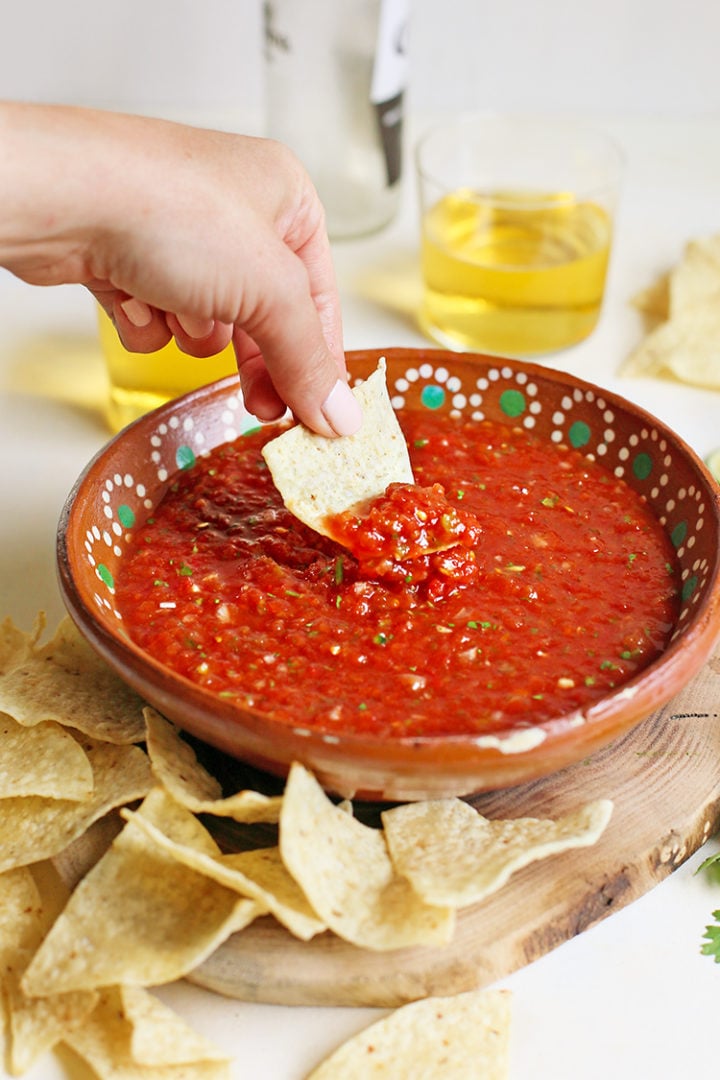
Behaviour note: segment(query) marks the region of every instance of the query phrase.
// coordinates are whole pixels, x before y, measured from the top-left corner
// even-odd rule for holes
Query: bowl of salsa
[[[386,357],[388,391],[408,448],[415,484],[396,484],[362,514],[344,521],[343,544],[294,518],[277,491],[261,450],[288,422],[259,426],[244,408],[237,380],[231,377],[192,392],[129,425],[90,462],[67,499],[59,524],[57,550],[60,586],[69,612],[90,643],[124,679],[180,728],[226,756],[281,778],[299,760],[338,796],[388,801],[464,795],[532,781],[588,756],[651,715],[700,670],[720,633],[720,511],[717,485],[694,452],[664,424],[625,399],[575,377],[530,363],[429,349],[389,349],[348,353],[351,382],[359,385]]]

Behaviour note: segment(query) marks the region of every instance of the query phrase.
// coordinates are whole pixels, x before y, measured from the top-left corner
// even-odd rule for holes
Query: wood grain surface
[[[456,935],[448,946],[379,953],[358,949],[327,933],[307,942],[298,941],[270,918],[263,918],[232,938],[190,976],[193,982],[223,994],[247,1001],[309,1005],[394,1006],[432,994],[450,994],[487,985],[526,965],[644,894],[690,856],[720,825],[720,647],[697,677],[666,706],[656,712],[620,740],[582,762],[532,784],[479,796],[470,801],[487,817],[555,817],[598,797],[613,799],[615,809],[607,829],[595,847],[572,850],[534,864],[516,873],[499,893],[459,913]]]

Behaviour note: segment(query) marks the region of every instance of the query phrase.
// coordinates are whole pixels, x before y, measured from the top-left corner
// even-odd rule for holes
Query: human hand
[[[275,142],[117,114],[59,107],[9,105],[0,107],[0,140],[8,146],[7,159],[20,164],[0,181],[0,264],[33,284],[84,283],[113,320],[125,346],[136,353],[154,351],[175,336],[181,350],[200,358],[214,354],[233,341],[246,405],[262,421],[279,417],[287,405],[298,418],[323,435],[350,434],[361,425],[360,410],[347,385],[339,304],[322,209],[312,184],[290,151]]]

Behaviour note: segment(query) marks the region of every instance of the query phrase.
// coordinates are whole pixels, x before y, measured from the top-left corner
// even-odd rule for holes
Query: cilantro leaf
[[[706,858],[697,868],[696,873],[707,872],[709,881],[720,885],[720,851]]]
[[[712,914],[715,923],[711,924],[706,927],[701,946],[701,952],[703,955],[712,956],[716,963],[720,963],[720,910],[716,910]]]

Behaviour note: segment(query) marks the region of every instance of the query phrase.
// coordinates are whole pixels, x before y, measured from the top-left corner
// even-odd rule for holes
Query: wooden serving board
[[[499,893],[459,913],[455,937],[448,946],[377,953],[360,949],[326,933],[308,942],[298,941],[270,918],[263,918],[233,937],[191,975],[191,981],[229,997],[264,1003],[393,1007],[431,994],[447,995],[487,985],[524,966],[641,896],[688,858],[720,825],[720,647],[699,675],[667,705],[608,748],[571,767],[532,784],[479,796],[469,800],[487,817],[556,817],[594,798],[612,798],[615,810],[605,833],[594,847],[568,851],[534,864],[516,873]]]

